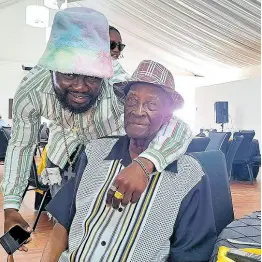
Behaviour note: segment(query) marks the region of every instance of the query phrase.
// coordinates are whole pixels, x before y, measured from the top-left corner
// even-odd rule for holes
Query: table
[[[261,211],[257,211],[249,215],[237,220],[235,220],[226,227],[221,233],[216,241],[212,255],[210,259],[210,262],[216,262],[217,260],[217,254],[220,246],[225,246],[231,248],[246,248],[249,246],[243,245],[233,244],[227,241],[227,239],[234,239],[239,241],[257,243],[261,244],[261,218],[258,216],[261,215]]]

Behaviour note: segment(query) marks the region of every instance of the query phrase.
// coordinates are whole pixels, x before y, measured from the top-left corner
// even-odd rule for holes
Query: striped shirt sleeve
[[[27,185],[33,158],[34,152],[36,146],[37,136],[40,125],[40,114],[35,105],[33,93],[26,90],[29,86],[24,85],[22,81],[14,98],[13,115],[13,125],[11,137],[7,150],[5,161],[4,177],[2,183],[2,190],[4,197],[4,209],[10,208],[19,209],[21,204],[23,193]]]
[[[161,172],[170,164],[176,160],[187,151],[188,146],[192,140],[193,136],[192,132],[189,126],[181,120],[174,115],[168,125],[164,125],[157,134],[153,141],[151,142],[149,146],[140,156],[149,160],[153,163],[157,171]]]

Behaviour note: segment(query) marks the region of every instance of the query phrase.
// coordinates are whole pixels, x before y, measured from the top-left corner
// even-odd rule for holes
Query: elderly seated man
[[[162,173],[156,172],[150,175],[137,156],[147,148],[161,127],[169,121],[176,107],[177,97],[181,97],[175,90],[173,75],[162,65],[152,61],[142,61],[124,90],[126,94],[124,117],[126,136],[118,137],[107,137],[92,141],[88,144],[78,164],[76,177],[70,180],[58,193],[48,206],[48,210],[58,221],[45,248],[41,261],[49,262],[58,261],[89,261],[94,262],[103,261],[107,262],[114,261],[150,262],[173,261],[208,261],[216,238],[216,231],[208,178],[203,171],[198,161],[188,155],[184,155],[167,167]],[[146,190],[137,202],[136,191],[133,195],[125,194],[124,186],[118,186],[114,179],[121,170],[129,165],[132,161],[136,161],[144,170],[146,174],[144,183],[149,182]],[[106,196],[109,189],[112,198]],[[112,205],[106,205],[112,200]]]

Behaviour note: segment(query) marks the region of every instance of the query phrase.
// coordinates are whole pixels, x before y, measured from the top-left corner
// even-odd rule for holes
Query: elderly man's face
[[[125,125],[125,130],[127,134],[131,138],[142,139],[147,138],[151,138],[158,132],[162,125],[166,124],[170,119],[172,115],[172,110],[170,100],[167,93],[161,88],[151,84],[143,83],[136,83],[131,86],[130,90],[127,95],[125,105],[124,119]]]
[[[102,79],[100,78],[93,77],[74,74],[64,74],[57,72],[53,72],[52,74],[54,89],[58,99],[64,108],[74,113],[82,113],[87,111],[95,102],[100,92]]]

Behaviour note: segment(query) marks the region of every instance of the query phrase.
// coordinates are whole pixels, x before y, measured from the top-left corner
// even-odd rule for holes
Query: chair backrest
[[[203,152],[199,152],[190,154],[199,161],[205,173],[208,175],[210,183],[212,200],[216,225],[217,233],[220,234],[223,229],[234,220],[234,215],[231,194],[228,177],[225,156],[222,151],[207,151]]]
[[[0,129],[0,159],[3,160],[4,160],[6,154],[8,143],[10,139],[11,135],[11,127],[3,127],[3,125]]]
[[[235,136],[232,141],[226,154],[226,156],[227,168],[229,177],[231,177],[231,174],[233,162],[235,158],[237,151],[242,142],[244,138],[244,136]]]
[[[239,147],[236,153],[236,155],[233,162],[238,162],[238,163],[242,162],[247,163],[250,159],[250,149],[252,141],[255,135],[255,131],[243,131],[239,132],[235,132],[233,137],[239,136],[243,136],[243,138],[242,142]]]
[[[30,186],[35,187],[37,187],[37,189],[39,184],[38,179],[37,168],[34,157],[33,159],[32,166],[31,165],[30,175],[28,181]]]
[[[207,146],[210,141],[210,138],[208,137],[195,137],[191,142],[188,147],[187,151],[185,152],[200,152],[205,151],[205,150]]]
[[[47,190],[48,188],[48,186],[44,185],[39,182],[39,177],[37,173],[37,168],[34,157],[32,163],[32,164],[30,172],[30,175],[28,181],[29,185],[33,187],[37,188],[41,190]]]
[[[210,141],[208,145],[207,146],[206,151],[216,150],[220,150],[225,154],[228,148],[229,141],[230,135],[231,137],[231,132],[210,132],[209,135]]]
[[[41,124],[39,129],[38,136],[38,142],[42,141],[40,140],[48,141],[49,133],[49,131],[47,125],[43,123],[44,124]]]
[[[255,130],[239,130],[239,132],[244,133],[253,133],[254,132],[255,134]]]
[[[11,127],[9,126],[4,126],[0,127],[2,128],[4,132],[6,137],[7,137],[8,141],[10,140],[11,136]]]

